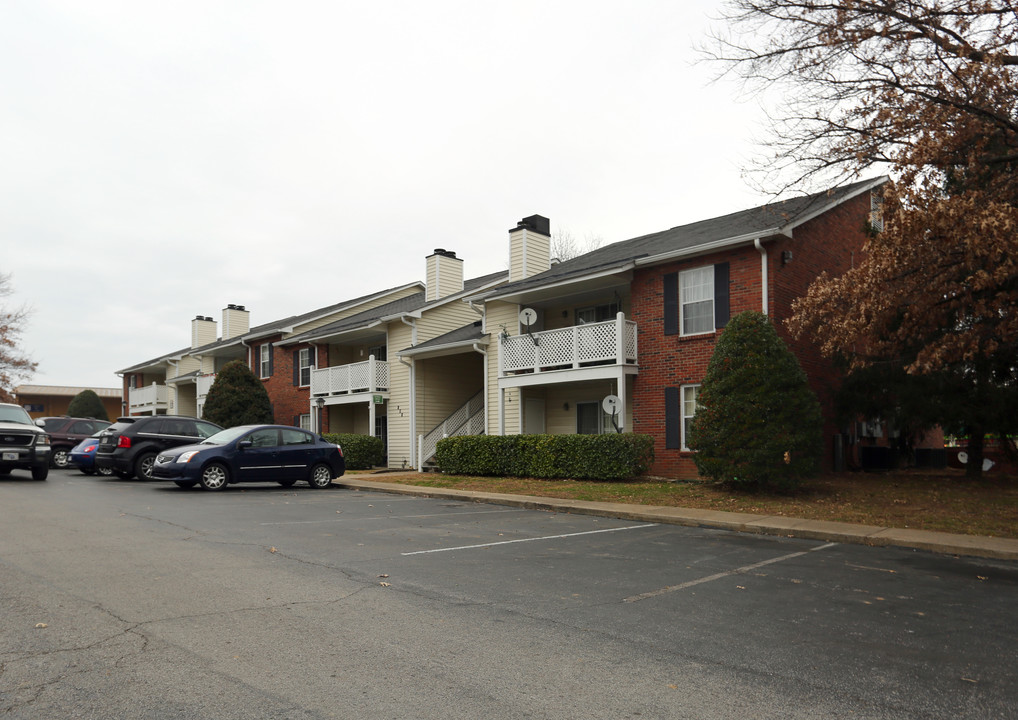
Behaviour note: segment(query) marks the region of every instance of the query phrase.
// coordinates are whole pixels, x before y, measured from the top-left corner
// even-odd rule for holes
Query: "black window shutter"
[[[298,350],[293,351],[292,373],[294,386],[298,386],[300,383],[300,376],[299,359],[300,351]]]
[[[294,427],[300,427],[300,415],[294,415],[293,418],[293,423],[292,423]]]
[[[268,376],[266,377],[271,377],[273,374],[273,369],[274,349],[270,342],[268,345],[268,356],[269,360],[268,365]]]
[[[665,445],[666,449],[681,449],[681,421],[679,388],[673,387],[665,387]]]
[[[714,267],[715,321],[716,328],[722,328],[726,326],[730,318],[730,289],[729,285],[730,269],[728,262],[716,264]]]
[[[664,323],[664,335],[674,335],[679,333],[679,307],[678,284],[678,272],[663,275],[663,282],[664,304],[663,308],[664,312],[663,324]]]

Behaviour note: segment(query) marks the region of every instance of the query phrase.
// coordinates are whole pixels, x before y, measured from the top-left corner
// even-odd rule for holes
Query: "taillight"
[[[342,447],[338,444],[336,446],[338,450],[341,457],[343,457],[343,451]]]
[[[85,447],[84,447],[82,451],[82,452],[86,453],[90,453],[95,451],[97,447],[96,445],[89,445]]]
[[[127,436],[122,435],[118,437],[117,448],[131,448],[131,439]]]

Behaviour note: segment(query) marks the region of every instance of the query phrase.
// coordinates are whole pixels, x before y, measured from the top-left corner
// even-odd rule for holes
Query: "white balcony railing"
[[[368,361],[313,370],[311,374],[311,396],[320,396],[387,391],[389,386],[389,366],[387,362],[375,360],[374,356],[369,356]]]
[[[501,336],[499,359],[501,376],[527,372],[536,373],[608,364],[637,364],[637,323],[626,320],[624,314],[619,313],[615,320],[597,323],[590,323],[564,328],[514,336]]]
[[[129,408],[132,410],[144,410],[165,409],[168,405],[168,389],[166,385],[159,385],[154,383],[150,385],[138,388],[131,388],[129,391]]]
[[[485,426],[484,409],[484,391],[482,390],[469,399],[465,404],[453,412],[441,423],[425,435],[419,436],[418,459],[418,470],[423,471],[423,464],[432,458],[435,454],[438,441],[444,438],[462,435],[475,435],[484,433]]]
[[[203,398],[208,395],[209,390],[216,379],[216,374],[207,374],[197,376],[197,388],[196,393],[198,398]]]

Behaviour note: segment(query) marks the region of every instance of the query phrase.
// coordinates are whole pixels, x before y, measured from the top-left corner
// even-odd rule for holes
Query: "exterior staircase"
[[[475,435],[484,434],[485,422],[485,414],[484,391],[481,390],[425,435],[419,436],[418,449],[418,472],[424,472],[435,468],[434,458],[438,441],[446,437],[462,435]]]

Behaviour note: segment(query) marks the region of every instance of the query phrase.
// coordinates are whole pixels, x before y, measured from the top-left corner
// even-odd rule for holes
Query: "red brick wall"
[[[632,400],[635,432],[654,435],[656,460],[651,475],[678,478],[692,478],[698,475],[690,453],[665,448],[665,417],[664,388],[701,383],[719,333],[697,336],[663,335],[663,276],[669,273],[724,262],[730,262],[730,308],[732,317],[745,310],[762,310],[761,255],[752,245],[743,248],[637,270],[632,283],[632,319],[638,323],[640,372],[635,381]],[[792,238],[771,239],[764,243],[768,256],[768,306],[780,333],[799,359],[822,403],[824,414],[824,468],[829,469],[832,459],[832,436],[836,431],[831,400],[839,376],[830,362],[820,356],[815,346],[807,340],[793,341],[782,322],[790,316],[792,299],[804,294],[812,280],[823,270],[836,274],[843,272],[859,259],[865,239],[865,226],[869,210],[869,193],[864,194],[795,229]],[[792,260],[782,266],[782,250],[792,251]]]
[[[310,346],[306,344],[272,348],[273,358],[273,372],[271,377],[262,379],[272,405],[275,424],[294,425],[298,415],[312,413],[312,427],[315,413],[310,410],[310,394],[309,387],[298,387],[293,384],[294,351]],[[278,341],[282,336],[268,338],[254,346],[252,354],[253,370],[256,376],[260,375],[260,352],[259,345],[265,342],[272,343]],[[326,366],[325,352],[318,353],[318,348],[311,346],[317,358],[318,367]]]

